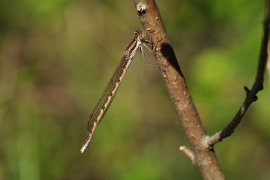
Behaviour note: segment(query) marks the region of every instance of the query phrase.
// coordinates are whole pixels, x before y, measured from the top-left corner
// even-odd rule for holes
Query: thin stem
[[[247,87],[244,87],[244,88],[246,92],[246,97],[242,105],[235,116],[229,124],[222,130],[214,135],[210,137],[209,136],[208,143],[209,145],[213,145],[218,142],[231,135],[239,124],[250,106],[250,105],[258,99],[257,94],[259,91],[263,90],[263,84],[267,61],[267,57],[268,41],[269,36],[270,14],[270,4],[268,0],[266,10],[265,19],[263,25],[263,33],[260,52],[259,57],[256,75],[255,81],[250,91]]]

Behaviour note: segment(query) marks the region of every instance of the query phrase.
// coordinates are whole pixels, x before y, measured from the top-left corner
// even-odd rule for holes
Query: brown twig
[[[244,115],[247,111],[251,104],[257,100],[258,99],[256,95],[259,91],[263,90],[263,84],[267,61],[267,57],[268,41],[269,36],[270,14],[270,5],[269,0],[266,9],[265,19],[263,25],[263,35],[262,39],[260,52],[259,59],[256,76],[255,81],[250,91],[247,87],[244,87],[244,88],[246,92],[246,97],[242,105],[233,119],[224,129],[212,136],[208,138],[208,143],[209,145],[213,145],[218,142],[229,136],[233,133],[235,129],[241,121]]]
[[[214,152],[211,145],[210,149],[204,138],[208,137],[204,129],[196,109],[186,85],[184,77],[179,66],[174,52],[167,35],[157,6],[154,0],[133,0],[141,22],[146,32],[152,43],[155,57],[160,67],[161,73],[167,87],[169,94],[174,105],[179,119],[182,126],[191,146],[192,151],[194,155],[194,165],[197,167],[204,179],[214,179],[218,180],[224,178],[219,166]]]

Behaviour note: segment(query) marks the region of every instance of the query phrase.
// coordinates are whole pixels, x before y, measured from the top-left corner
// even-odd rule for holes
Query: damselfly
[[[91,140],[91,139],[96,127],[103,117],[108,109],[113,99],[122,80],[133,58],[138,50],[139,48],[143,55],[143,52],[142,45],[144,45],[149,49],[144,43],[147,43],[148,41],[144,39],[145,35],[146,34],[142,31],[141,31],[137,29],[134,31],[135,36],[134,38],[124,51],[124,55],[121,60],[113,75],[105,89],[101,97],[95,107],[93,111],[90,115],[88,119],[88,134],[82,147],[80,151],[81,151],[82,154],[84,151],[88,146]]]

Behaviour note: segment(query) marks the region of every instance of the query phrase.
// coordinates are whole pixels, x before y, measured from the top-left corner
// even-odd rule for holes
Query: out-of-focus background
[[[200,175],[188,158],[179,151],[179,145],[188,145],[160,74],[158,66],[150,66],[143,64],[142,56],[138,52],[130,67],[109,110],[96,130],[89,147],[82,155],[79,151],[87,134],[86,125],[88,116],[93,109],[120,60],[127,45],[133,38],[133,30],[141,26],[132,1],[110,0],[58,0],[36,1],[2,0],[0,4],[0,159],[0,180],[76,179],[80,180],[89,179],[135,179],[201,179]],[[206,130],[211,135],[225,127],[235,114],[245,98],[244,86],[251,87],[254,81],[257,62],[260,45],[265,4],[261,1],[234,0],[220,1],[211,0],[207,1],[193,0],[189,1],[169,0],[157,1],[167,32]],[[234,134],[215,146],[215,151],[222,169],[227,179],[263,180],[270,179],[270,99],[269,80],[266,75],[264,90],[258,94],[259,100],[252,105]],[[146,51],[146,59],[148,63],[155,63],[154,56]]]

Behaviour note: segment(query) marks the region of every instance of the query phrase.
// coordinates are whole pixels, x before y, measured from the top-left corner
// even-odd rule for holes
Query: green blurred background
[[[0,5],[0,140],[0,180],[79,179],[127,179],[131,180],[144,179],[201,179],[200,175],[188,158],[179,151],[179,145],[188,145],[157,66],[148,66],[144,64],[141,55],[137,54],[121,85],[112,105],[97,129],[88,148],[84,154],[79,153],[81,146],[87,134],[86,126],[87,118],[98,100],[123,54],[123,50],[133,37],[133,30],[141,27],[132,1],[110,0],[44,0],[40,1],[26,0],[1,0]],[[225,127],[235,114],[245,98],[244,86],[251,87],[254,81],[262,31],[262,24],[265,5],[264,1],[231,0],[223,1],[210,0],[206,1],[195,0],[185,1],[169,0],[163,1],[157,0],[166,29],[206,130],[211,135]],[[234,134],[214,147],[221,167],[227,179],[270,179],[270,118],[270,99],[269,80],[266,74],[265,89],[258,94],[259,100],[252,105]],[[145,53],[148,63],[155,63],[152,53]]]

